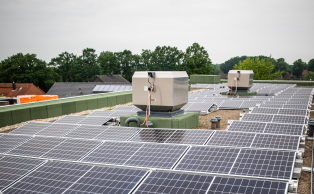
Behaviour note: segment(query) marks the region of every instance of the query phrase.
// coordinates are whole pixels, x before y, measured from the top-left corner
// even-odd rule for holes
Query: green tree
[[[134,61],[133,55],[131,51],[129,50],[123,50],[125,51],[115,53],[115,54],[117,57],[118,62],[121,68],[121,73],[123,77],[129,81],[133,80],[132,79],[133,74],[135,70],[133,68],[135,62]]]
[[[55,58],[53,58],[49,64],[49,66],[51,66],[55,67],[57,73],[62,77],[62,81],[65,82],[72,82],[76,76],[75,74],[76,70],[75,69],[77,66],[77,56],[72,53],[71,54],[67,52],[62,52],[64,53],[59,54],[59,56]]]
[[[314,59],[311,59],[308,63],[308,71],[310,71],[314,72]]]
[[[140,55],[135,54],[134,56],[133,54],[133,70],[136,71],[147,71],[146,66],[144,65],[142,56]]]
[[[87,82],[92,80],[95,76],[100,74],[100,69],[97,60],[97,54],[96,54],[94,49],[90,48],[86,48],[85,50],[84,48],[82,55],[78,57],[77,63],[75,67],[76,72],[74,73],[77,75],[74,80],[74,81],[83,82]]]
[[[186,50],[184,60],[184,64],[183,62],[184,67],[189,75],[196,74],[211,74],[214,68],[207,52],[204,47],[201,46],[197,43],[193,43],[191,47],[190,45]]]
[[[304,80],[309,80],[314,81],[314,72],[310,71],[305,75],[303,77]]]
[[[141,55],[141,69],[142,71],[146,71],[150,70],[151,71],[155,71],[155,69],[153,69],[151,64],[152,52],[151,50],[143,49]]]
[[[147,68],[150,70],[159,71],[171,71],[180,70],[182,69],[182,65],[184,54],[182,51],[177,49],[177,47],[163,46],[162,47],[158,46],[157,46],[154,51],[147,50],[143,50],[142,55],[144,64],[147,64]]]
[[[28,54],[24,55],[21,53],[12,56],[0,62],[0,82],[5,83],[15,82],[18,83],[32,83],[37,86],[41,88],[43,91],[47,92],[50,88],[54,82],[61,81],[61,77],[56,73],[55,69],[51,67],[47,67],[46,62],[37,58],[35,54]]]
[[[101,52],[99,56],[98,57],[98,61],[100,68],[100,73],[103,74],[121,74],[121,68],[117,57],[115,53],[107,51],[105,52]]]
[[[213,71],[213,75],[221,75],[219,74],[223,73],[220,68],[220,66],[221,65],[217,64],[212,66],[214,67]]]
[[[274,60],[274,64],[275,66],[273,70],[273,74],[274,73],[278,71],[282,71],[283,72],[281,76],[281,78],[284,76],[288,69],[289,64],[285,62],[285,59],[284,58],[280,58],[276,60]]]
[[[246,59],[248,57],[246,56],[240,56],[242,57],[237,56],[235,57],[234,57],[226,61],[220,65],[220,69],[225,73],[228,73],[230,69],[231,70],[232,70],[234,65],[238,64],[241,61]]]
[[[244,60],[239,62],[240,63],[234,66],[234,69],[239,70],[253,70],[254,74],[254,79],[257,80],[268,80],[273,79],[279,76],[279,75],[283,73],[280,71],[278,71],[272,74],[273,73],[271,73],[274,68],[273,62],[272,58],[265,58],[261,59],[258,57],[253,58],[249,57]]]
[[[301,77],[302,75],[303,70],[306,70],[307,68],[307,64],[300,59],[296,60],[293,64],[292,71],[293,75],[297,77]]]
[[[235,57],[234,57],[226,61],[220,65],[220,69],[225,73],[226,73],[230,72],[228,71],[233,69],[234,65],[239,64],[239,62],[244,60],[249,56],[240,56],[242,57],[237,56]],[[260,59],[268,58],[268,57],[261,55],[259,56],[251,56],[251,58],[256,58],[258,57]]]

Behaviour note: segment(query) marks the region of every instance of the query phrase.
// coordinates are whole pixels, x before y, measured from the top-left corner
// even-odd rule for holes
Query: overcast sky
[[[156,46],[167,46],[176,47],[183,51],[189,46],[196,42],[205,48],[214,64],[221,63],[233,57],[245,55],[249,56],[264,55],[276,58],[285,58],[288,63],[292,64],[295,60],[300,59],[307,62],[314,57],[314,0],[309,0],[0,0],[0,61],[18,53],[36,53],[37,57],[48,62],[53,58],[66,51],[80,56],[84,48],[94,48],[98,54],[103,51],[119,52],[126,49],[131,50],[133,54],[140,54],[143,49],[154,50]]]

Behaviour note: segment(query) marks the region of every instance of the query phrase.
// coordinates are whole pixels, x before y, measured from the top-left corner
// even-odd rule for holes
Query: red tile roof
[[[8,97],[16,97],[19,95],[45,95],[46,93],[32,83],[16,83],[16,88],[17,89],[13,90],[12,83],[0,83],[0,95],[2,95]]]

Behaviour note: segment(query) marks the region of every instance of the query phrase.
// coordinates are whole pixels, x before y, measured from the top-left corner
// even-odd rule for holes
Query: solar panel
[[[286,105],[279,104],[281,105],[270,104],[264,103],[266,104],[262,104],[258,107],[263,108],[267,107],[272,108],[281,108]]]
[[[185,104],[181,109],[185,110],[186,112],[186,109],[190,107],[193,103],[191,102],[189,102]]]
[[[260,193],[263,194],[286,194],[287,192],[287,184],[286,182],[282,182],[265,180],[259,180],[245,179],[237,178],[219,177],[215,177],[214,181],[213,182],[208,190],[208,193],[229,193],[254,194]]]
[[[0,153],[3,154],[8,152],[18,146],[30,139],[32,138],[30,136],[14,135],[2,135],[4,136],[0,136]]]
[[[102,85],[96,85],[92,91],[95,92],[107,92],[122,91],[132,90],[132,86],[130,85],[122,85],[118,84],[116,85],[106,85],[100,86]]]
[[[267,122],[271,122],[273,118],[273,115],[257,114],[250,114],[244,113],[241,119],[241,121],[252,121]]]
[[[280,109],[270,108],[255,108],[253,109],[252,109],[250,113],[257,113],[272,114],[278,114],[279,110]]]
[[[241,121],[233,121],[229,127],[226,129],[229,131],[238,131],[253,132],[262,133],[264,130],[266,126],[266,123],[251,122]]]
[[[87,125],[97,125],[99,126],[105,124],[107,122],[112,118],[110,117],[100,117],[86,116],[85,119],[84,119],[79,122],[78,123],[78,124]]]
[[[302,135],[303,133],[304,125],[286,124],[268,123],[264,131],[264,133],[274,133],[279,134],[296,135]]]
[[[50,150],[57,145],[64,141],[65,139],[60,138],[42,137],[35,137],[24,143],[18,147],[7,153],[9,153],[9,154],[25,156],[38,157],[42,156],[44,154]]]
[[[219,109],[240,109],[240,108],[243,103],[243,101],[234,101],[228,100],[230,101],[226,101],[222,102],[219,106]]]
[[[191,105],[187,108],[184,110],[187,112],[200,112],[202,111],[209,112],[209,109],[214,105],[211,103],[191,103]]]
[[[112,115],[111,113],[110,117],[119,117],[131,114],[134,114],[132,113],[137,114],[135,112],[131,111],[112,111]]]
[[[101,163],[108,164],[123,165],[139,148],[143,146],[144,145],[139,143],[119,142],[105,142],[83,159],[82,161],[85,162]]]
[[[235,160],[236,160],[237,156],[241,149],[226,148],[206,147],[201,147],[195,146],[190,149],[183,157],[183,158],[175,168],[175,170],[197,171],[198,172],[219,173],[228,174],[232,167]]]
[[[10,134],[21,134],[34,135],[45,128],[51,125],[53,123],[39,122],[29,122],[10,132]]]
[[[280,115],[274,115],[274,117],[272,121],[272,122],[279,123],[283,123],[300,124],[305,124],[305,120],[306,120],[305,116],[296,116]]]
[[[278,100],[279,101],[266,101],[265,104],[272,105],[283,105],[287,103],[286,101],[282,101]]]
[[[302,135],[303,133],[304,125],[296,124],[291,124],[271,123],[253,122],[247,121],[233,121],[229,127],[228,126],[227,131],[238,131],[247,132],[266,133],[278,134],[295,135]]]
[[[288,106],[289,104],[294,105],[307,105],[310,103],[308,101],[304,102],[305,101],[293,101],[291,100],[286,103]]]
[[[278,114],[287,115],[293,115],[306,116],[308,113],[306,109],[301,110],[303,109],[279,109],[279,110]]]
[[[283,105],[282,109],[283,108],[292,109],[309,109],[309,105]]]
[[[166,193],[189,194],[194,193],[201,194],[205,194],[213,179],[213,176],[201,175],[197,175],[181,173],[167,172],[159,172],[153,171],[145,180],[139,187],[135,192],[135,194],[142,194],[140,193],[151,194]]]
[[[175,130],[157,129],[142,129],[139,133],[134,136],[130,141],[148,142],[151,142],[162,143],[166,142],[169,137],[176,132],[175,131]]]
[[[184,152],[188,147],[188,146],[160,144],[143,144],[143,146],[128,159],[124,164],[125,165],[132,166],[147,167],[154,168],[171,169],[177,161],[183,154]]]
[[[110,117],[110,115],[114,112],[110,111],[95,111],[91,113],[87,116],[93,116],[106,117]]]
[[[64,192],[64,194],[85,193],[107,193],[126,194],[130,193],[147,172],[148,171],[132,169],[119,168],[107,167],[95,166],[90,170],[80,179]]]
[[[203,103],[204,101],[204,99],[200,99],[196,98],[197,99],[192,98],[194,99],[188,99],[188,102],[191,103]],[[184,106],[184,108],[185,108],[185,107]]]
[[[51,162],[47,162],[35,171],[13,185],[6,190],[5,191],[6,194],[27,193],[62,193],[73,184],[79,180],[82,176],[92,168],[92,166],[73,163]]]
[[[250,147],[253,140],[255,136],[255,134],[251,133],[232,132],[224,131],[215,131],[214,135],[211,137],[207,144],[208,145],[226,146],[243,147]]]
[[[139,128],[129,127],[125,127],[111,126],[106,130],[99,134],[95,137],[94,138],[94,139],[107,140],[128,141],[127,140],[129,139],[135,134],[139,131]]]
[[[53,124],[47,127],[36,134],[37,135],[48,136],[52,136],[61,137],[65,135],[71,131],[79,126],[80,125],[67,124],[63,124],[53,123]]]
[[[230,173],[231,174],[241,175],[248,176],[265,177],[281,179],[291,179],[293,170],[293,166],[295,157],[295,152],[278,151],[262,150],[244,150],[243,148],[238,156]]]
[[[298,136],[291,136],[277,135],[261,134],[257,134],[252,144],[252,147],[261,148],[283,149],[292,150],[298,150],[300,139],[300,137]]]
[[[114,108],[113,111],[120,111],[135,112],[141,110],[135,106],[118,106]]]
[[[168,138],[168,140],[164,143],[186,144],[193,145],[204,145],[213,132],[209,130],[176,130],[174,134]]]
[[[0,191],[11,184],[15,181],[17,180],[44,162],[43,160],[33,159],[27,158],[13,157],[9,156],[5,156],[1,158],[0,159]]]
[[[97,146],[103,142],[87,140],[73,139],[66,139],[66,140],[62,142],[41,156],[43,158],[55,159],[62,160],[68,160],[77,161],[94,149]]]
[[[99,126],[85,125],[81,125],[75,129],[64,136],[66,137],[79,138],[92,139],[94,138],[101,133],[108,129],[110,127],[104,126]]]
[[[255,108],[253,109],[252,109],[251,113],[258,113],[271,114],[288,115],[293,115],[306,116],[308,112],[307,111],[306,109],[301,110],[301,109],[298,110],[294,109],[290,109],[274,108]]]
[[[82,116],[67,115],[55,121],[54,123],[63,123],[76,124],[78,123],[84,119],[86,118],[83,116]]]
[[[243,101],[242,106],[241,104],[240,108],[247,109],[251,108],[252,107],[256,107],[258,103],[259,104],[263,103],[261,102],[263,101],[253,101],[249,100],[251,101]]]

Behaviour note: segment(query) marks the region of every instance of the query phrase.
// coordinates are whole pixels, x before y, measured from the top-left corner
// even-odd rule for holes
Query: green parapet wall
[[[12,112],[9,110],[0,110],[0,127],[5,127],[3,126],[11,125],[13,124],[12,117]]]
[[[82,98],[78,99],[80,98],[74,100],[75,104],[75,109],[76,111],[74,112],[79,112],[83,111],[88,110],[87,103],[87,102],[85,98]]]
[[[97,109],[98,107],[98,103],[97,98],[93,97],[88,97],[90,98],[86,98],[87,105],[87,109],[90,110]]]
[[[106,96],[102,96],[99,98],[97,98],[97,108],[109,107],[108,106],[108,97]]]
[[[149,121],[153,122],[153,128],[167,128],[186,129],[190,129],[194,128],[198,126],[198,118],[199,114],[198,113],[190,112],[186,112],[184,115],[173,118],[150,117],[149,116]],[[124,116],[120,117],[120,125],[123,126],[125,125],[125,122],[128,118],[133,117],[138,118],[142,124],[144,120],[145,118],[146,117],[137,116],[137,114],[131,114]],[[134,123],[136,122],[131,122],[130,124],[129,122],[129,127],[139,127]],[[146,126],[142,125],[141,128],[146,128]]]
[[[44,119],[48,117],[48,115],[47,106],[42,104],[40,105],[38,105],[30,107],[31,117],[32,120],[39,119]]]
[[[118,92],[97,94],[92,95],[67,98],[45,101],[35,102],[15,105],[11,105],[0,107],[0,127],[36,119],[42,119],[54,117],[71,114],[72,113],[101,108],[114,106],[120,104],[124,104],[132,101],[132,91],[126,91],[122,92]]]
[[[47,118],[62,116],[63,115],[62,110],[62,104],[58,103],[51,103],[46,105],[47,107]]]
[[[190,84],[216,84],[220,83],[220,75],[190,75]]]
[[[20,106],[18,107],[17,107],[11,110],[12,116],[12,124],[14,124],[27,121],[31,120],[31,112],[29,107],[26,107]]]
[[[314,81],[303,81],[287,80],[253,80],[253,83],[261,83],[278,84],[296,84],[298,86],[314,86]],[[222,83],[226,83],[229,81],[227,80],[221,80]]]

